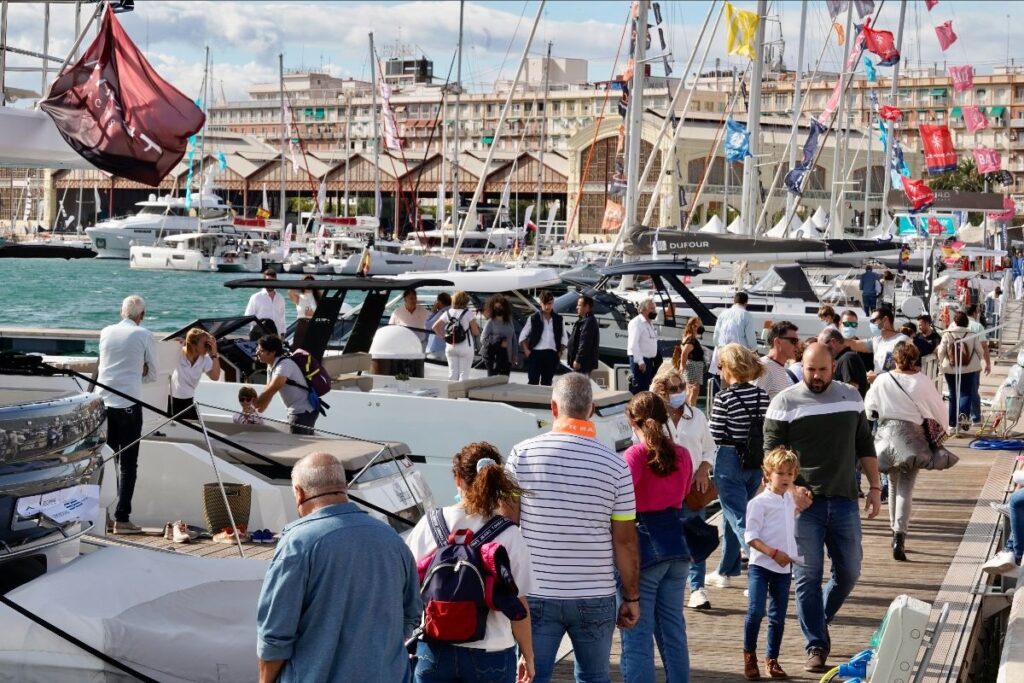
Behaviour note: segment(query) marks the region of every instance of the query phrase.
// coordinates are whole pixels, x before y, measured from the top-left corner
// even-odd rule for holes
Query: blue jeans
[[[863,304],[864,310],[866,315],[870,316],[870,315],[876,307],[877,299],[877,295],[872,293],[862,292]]]
[[[654,655],[654,644],[656,640],[669,683],[687,683],[689,679],[689,664],[688,649],[683,612],[683,600],[689,563],[684,560],[674,560],[657,564],[640,572],[640,619],[634,628],[620,631],[622,643],[621,668],[625,683],[655,683],[656,678]]]
[[[861,524],[857,499],[817,496],[809,507],[800,514],[796,523],[796,537],[799,554],[803,559],[803,564],[794,566],[798,617],[807,648],[818,647],[829,650],[826,627],[834,618],[845,600],[855,587],[860,574],[863,556]],[[822,586],[825,549],[831,561],[831,575],[823,593]]]
[[[959,415],[969,416],[971,420],[977,421],[981,420],[980,409],[980,395],[979,391],[980,371],[965,373],[960,374],[960,391],[957,393],[957,375],[953,373],[946,373],[945,377],[949,394],[949,402],[948,406],[950,426],[957,426]]]
[[[1013,552],[1018,566],[1024,557],[1024,489],[1019,489],[1013,493],[1008,501],[1010,514],[1009,515],[1011,533],[1007,540],[1005,549]]]
[[[512,647],[505,650],[489,651],[421,640],[416,647],[418,660],[415,672],[415,683],[515,683],[517,667],[516,647]]]
[[[699,562],[691,562],[689,566],[688,577],[688,584],[691,591],[693,591],[704,588],[705,584],[706,566],[706,560]],[[697,511],[692,511],[684,504],[680,514],[684,522],[688,519],[696,516],[702,520],[706,518],[706,510],[703,508]]]
[[[738,576],[741,571],[741,544],[745,545],[744,539],[746,510],[748,502],[756,493],[762,481],[762,473],[758,469],[742,469],[736,447],[729,445],[720,445],[717,449],[714,474],[714,480],[718,490],[725,523],[732,534],[726,533],[718,570],[719,574],[725,576]]]
[[[752,564],[748,567],[748,608],[744,624],[744,643],[743,648],[745,652],[757,652],[757,642],[761,624],[766,612],[766,600],[770,597],[767,610],[768,626],[766,649],[766,658],[778,658],[783,636],[792,576],[787,573],[778,573],[760,566]]]
[[[556,655],[564,635],[568,634],[574,649],[575,668],[574,672],[577,683],[610,683],[610,653],[617,611],[616,599],[613,595],[607,597],[572,599],[527,598],[530,609],[536,673],[535,683],[548,683],[552,676]]]

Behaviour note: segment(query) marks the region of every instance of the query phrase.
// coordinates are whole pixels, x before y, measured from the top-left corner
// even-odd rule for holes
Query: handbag
[[[901,384],[889,373],[893,381],[908,398],[915,407],[922,419],[921,425],[932,456],[924,468],[937,471],[951,468],[959,461],[959,457],[944,447],[943,442],[949,437],[945,429],[934,419],[924,417],[914,400]]]
[[[684,499],[684,504],[692,511],[697,511],[702,509],[718,497],[718,490],[713,480],[709,480],[707,488],[703,493],[698,490],[695,482],[691,485],[691,489]]]
[[[746,470],[760,470],[763,464],[764,454],[764,415],[760,413],[759,407],[753,415],[746,404],[740,401],[740,405],[750,419],[750,424],[746,438],[742,442],[735,445],[740,461],[741,467]]]
[[[698,563],[705,561],[719,545],[720,540],[717,528],[708,524],[698,516],[692,516],[683,521],[683,530],[691,557],[691,562]]]

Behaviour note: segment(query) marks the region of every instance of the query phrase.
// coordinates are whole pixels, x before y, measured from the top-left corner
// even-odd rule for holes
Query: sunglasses
[[[799,343],[800,339],[797,337],[788,337],[784,336],[784,337],[779,338],[785,341],[787,341],[795,345]]]
[[[243,398],[239,399],[240,403],[251,403],[255,400],[252,398]]]
[[[843,327],[847,327],[851,328],[859,326],[857,321],[843,321],[842,324]]]
[[[671,392],[678,392],[684,389],[683,385],[677,384],[667,384],[666,389]]]

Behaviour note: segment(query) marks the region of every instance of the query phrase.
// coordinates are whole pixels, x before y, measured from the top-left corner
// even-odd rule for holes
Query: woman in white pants
[[[469,296],[463,291],[457,291],[452,298],[452,305],[434,324],[432,330],[446,341],[445,353],[448,363],[450,381],[463,381],[468,379],[474,356],[473,338],[480,335],[480,328],[471,309]]]

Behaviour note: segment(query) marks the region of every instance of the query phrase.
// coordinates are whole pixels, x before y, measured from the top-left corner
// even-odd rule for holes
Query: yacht
[[[152,195],[146,201],[138,202],[139,211],[133,215],[105,220],[85,230],[99,258],[130,259],[130,246],[153,246],[163,237],[200,231],[216,226],[233,226],[231,207],[215,194],[205,192],[192,200],[191,207],[187,207],[184,198],[167,196],[159,197]]]
[[[155,246],[141,246],[135,245],[130,247],[130,268],[145,270],[174,270],[178,271],[254,273],[263,271],[263,257],[268,252],[267,243],[263,240],[240,239],[233,234],[218,232],[198,233],[192,232],[166,236]]]

